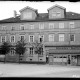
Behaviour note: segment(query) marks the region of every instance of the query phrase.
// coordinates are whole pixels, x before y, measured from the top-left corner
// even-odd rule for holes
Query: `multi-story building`
[[[80,65],[80,14],[72,12],[66,12],[66,8],[63,7],[58,5],[54,5],[48,9],[48,13],[38,13],[38,10],[34,9],[30,7],[26,7],[20,10],[20,15],[18,16],[15,15],[15,17],[10,18],[3,20],[0,21],[0,44],[5,41],[9,41],[13,44],[14,44],[21,39],[21,40],[25,40],[25,42],[35,42],[37,39],[40,43],[40,39],[41,41],[42,39],[43,47],[44,45],[43,50],[44,51],[42,55],[41,56],[40,54],[38,59],[38,54],[36,54],[35,55],[34,50],[30,45],[26,45],[27,49],[28,48],[24,55],[23,56],[22,61],[29,62],[46,62],[46,57],[48,57],[48,64],[52,64],[73,65]],[[9,54],[8,54],[6,59],[9,60],[7,61],[13,60],[17,61],[17,58],[14,50],[12,49]]]

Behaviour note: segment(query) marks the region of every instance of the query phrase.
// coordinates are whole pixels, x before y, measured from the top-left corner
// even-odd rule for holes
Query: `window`
[[[13,48],[11,48],[10,52],[11,56],[14,56],[15,54],[15,49]]]
[[[43,42],[44,40],[44,35],[39,35],[39,42]]]
[[[52,12],[52,17],[55,17],[56,16],[56,12]]]
[[[49,29],[53,29],[54,27],[54,23],[49,23]]]
[[[40,52],[39,50],[39,56],[42,56],[43,54],[43,47],[41,47],[39,48]]]
[[[23,18],[26,19],[32,19],[32,12],[26,12],[28,13],[24,13]]]
[[[64,28],[64,23],[59,23],[59,28]]]
[[[15,42],[15,36],[12,35],[10,38],[10,42]]]
[[[15,26],[14,28],[12,25],[11,30],[15,30]]]
[[[6,30],[6,26],[2,26],[2,30]]]
[[[62,15],[61,14],[60,12],[57,12],[57,15],[58,17]]]
[[[53,11],[52,13],[52,17],[60,17],[61,16],[61,12]]]
[[[33,55],[33,51],[34,53],[32,46],[30,49],[30,55]]]
[[[20,25],[20,30],[24,30],[24,25]]]
[[[6,36],[1,36],[1,42],[6,42]]]
[[[74,22],[70,22],[69,26],[71,27],[69,28],[74,28]]]
[[[59,41],[64,41],[64,34],[59,34]]]
[[[30,25],[30,29],[34,29],[34,25]]]
[[[70,34],[70,41],[75,41],[74,36],[74,34]]]
[[[20,40],[23,41],[25,40],[25,36],[24,35],[20,35]]]
[[[35,36],[31,35],[29,37],[29,42],[34,42],[34,37]]]
[[[44,24],[39,24],[39,29],[44,29]]]
[[[49,41],[54,41],[54,34],[49,34]]]

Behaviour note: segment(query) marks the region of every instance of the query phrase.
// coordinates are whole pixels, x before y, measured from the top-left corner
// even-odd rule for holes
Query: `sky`
[[[48,13],[47,9],[55,5],[56,4],[60,5],[61,6],[65,7],[67,12],[69,11],[73,12],[80,13],[80,2],[75,2],[61,1],[57,1],[53,2],[47,1],[37,1],[33,2],[27,1],[0,1],[0,20],[7,19],[7,18],[14,17],[14,10],[16,10],[18,15],[19,14],[21,13],[18,11],[27,6],[28,6],[38,10],[38,13]]]

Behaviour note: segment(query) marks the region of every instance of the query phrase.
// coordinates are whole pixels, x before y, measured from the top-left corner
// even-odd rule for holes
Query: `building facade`
[[[66,8],[63,7],[59,5],[55,5],[46,10],[49,12],[47,13],[38,13],[38,10],[30,7],[26,7],[20,10],[20,15],[7,19],[3,20],[0,21],[0,44],[1,46],[2,42],[9,41],[14,45],[15,45],[17,41],[21,40],[25,40],[25,42],[30,43],[37,41],[40,42],[40,40],[42,40],[43,46],[43,54],[38,56],[38,54],[35,54],[34,50],[30,45],[26,45],[27,49],[28,49],[24,54],[21,60],[21,61],[30,62],[47,62],[48,64],[52,64],[71,65],[80,65],[80,14],[72,12],[66,12]],[[6,60],[9,61],[18,61],[18,57],[15,53],[14,49],[12,49],[9,54],[7,54]],[[48,62],[47,60],[48,58]]]

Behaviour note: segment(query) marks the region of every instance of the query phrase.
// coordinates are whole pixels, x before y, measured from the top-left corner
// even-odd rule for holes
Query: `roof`
[[[19,11],[21,12],[27,9],[30,9],[34,11],[37,11],[37,9],[32,8],[28,6],[26,7],[25,7]]]
[[[65,18],[51,19],[49,19],[48,14],[49,13],[38,13],[37,18],[34,20],[20,20],[20,16],[15,17],[17,18],[12,17],[7,19],[1,20],[0,19],[0,24],[3,23],[17,23],[21,22],[19,23],[24,22],[34,22],[41,21],[39,22],[44,21],[61,21],[65,20],[63,21],[68,20],[80,20],[80,14],[72,12],[66,12],[66,14]]]
[[[53,6],[47,9],[48,10],[50,10],[54,8],[54,7],[58,7],[62,9],[67,9],[61,6],[56,4],[56,5]]]

